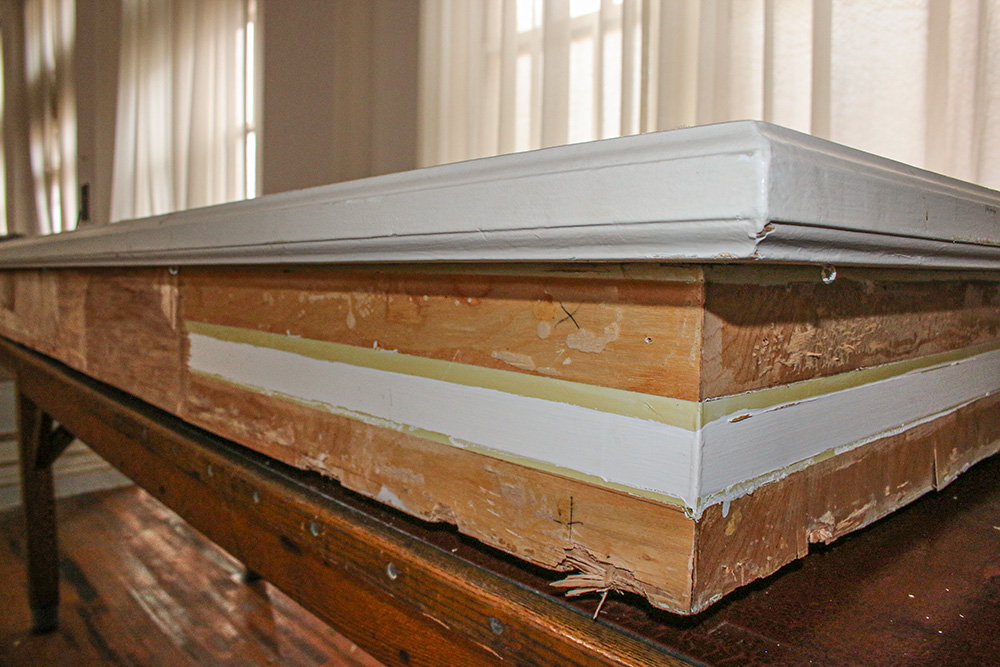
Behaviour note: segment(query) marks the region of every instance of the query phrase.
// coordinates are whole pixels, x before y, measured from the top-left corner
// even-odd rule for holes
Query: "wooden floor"
[[[61,500],[58,505],[61,547],[62,602],[59,631],[47,635],[31,636],[24,582],[22,518],[19,509],[0,512],[0,665],[48,666],[117,665],[256,665],[354,667],[376,667],[380,664],[266,582],[241,583],[241,565],[199,535],[168,509],[134,486]]]

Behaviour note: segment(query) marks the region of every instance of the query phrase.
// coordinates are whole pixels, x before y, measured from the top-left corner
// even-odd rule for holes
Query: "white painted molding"
[[[0,267],[439,261],[721,261],[752,260],[961,268],[1000,268],[1000,193],[757,121],[742,121],[553,148],[417,170],[73,232],[52,237],[16,240],[0,244]]]

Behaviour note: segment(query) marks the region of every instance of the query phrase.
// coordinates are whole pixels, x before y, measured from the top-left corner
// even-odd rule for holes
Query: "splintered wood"
[[[946,484],[964,469],[1000,448],[1000,275],[841,268],[835,283],[825,284],[817,267],[594,265],[428,265],[238,268],[9,270],[0,273],[0,333],[198,425],[291,465],[333,476],[345,486],[425,520],[453,522],[461,532],[543,567],[565,571],[569,593],[632,591],[673,612],[689,613],[807,553],[809,542],[830,542]],[[846,440],[813,452],[806,424],[788,422],[804,404],[842,406],[877,396],[874,412],[900,414],[897,424],[876,423]],[[749,466],[735,484],[711,485],[742,471],[717,467],[720,459],[743,460],[752,445],[768,463],[763,472]],[[961,365],[964,382],[954,381],[955,365]],[[865,421],[861,410],[843,420]]]

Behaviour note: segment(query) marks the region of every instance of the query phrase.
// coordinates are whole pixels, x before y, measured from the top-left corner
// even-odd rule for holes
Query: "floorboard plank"
[[[379,663],[266,582],[240,583],[241,565],[198,534],[175,514],[135,486],[59,500],[61,607],[59,631],[45,635],[32,635],[24,589],[24,549],[21,511],[0,512],[0,634],[0,664],[13,666],[64,665],[276,665],[298,667],[380,667]]]

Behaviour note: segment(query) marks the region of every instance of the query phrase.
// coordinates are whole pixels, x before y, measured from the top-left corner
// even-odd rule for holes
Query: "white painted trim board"
[[[40,238],[12,241],[0,245],[0,267],[443,261],[719,261],[754,260],[986,269],[1000,269],[1000,193],[908,166],[765,123],[741,121],[552,148],[428,168]]]

